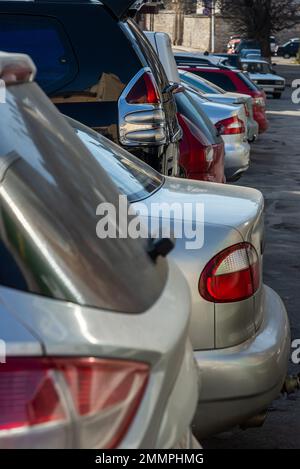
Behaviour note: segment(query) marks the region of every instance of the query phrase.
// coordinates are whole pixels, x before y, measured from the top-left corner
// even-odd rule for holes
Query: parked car
[[[183,137],[180,143],[180,157],[179,162],[182,172],[185,177],[198,180],[222,183],[226,182],[225,175],[225,148],[223,139],[205,112],[196,105],[194,98],[184,87],[182,92],[176,94],[176,101],[178,112],[178,119],[183,131]]]
[[[178,65],[185,65],[185,64],[189,65],[200,64],[203,66],[215,66],[222,65],[222,57],[216,54],[207,54],[196,52],[191,52],[177,51],[176,48],[172,50],[177,64]],[[158,48],[161,43],[157,43]],[[149,32],[150,38],[152,32]],[[156,33],[159,34],[167,34],[165,33]],[[145,31],[146,36],[148,32]],[[149,34],[148,37],[149,39]]]
[[[96,1],[88,0],[84,2],[64,0],[58,2],[42,0],[31,1],[0,1],[0,37],[1,49],[10,52],[18,51],[30,54],[38,67],[37,81],[45,92],[49,95],[60,111],[84,123],[102,133],[165,174],[176,174],[178,170],[178,155],[181,130],[176,117],[176,105],[164,71],[144,35],[131,17],[136,4],[135,0]],[[87,25],[83,34],[82,24]]]
[[[189,291],[183,276],[172,261],[168,262],[164,257],[172,246],[170,240],[162,245],[160,240],[133,239],[129,237],[96,237],[96,210],[100,203],[112,206],[116,214],[114,229],[129,228],[125,219],[119,227],[119,201],[121,193],[106,175],[99,160],[86,147],[36,84],[31,82],[34,69],[27,56],[0,53],[0,76],[7,84],[6,103],[0,104],[0,144],[1,150],[0,203],[1,216],[0,231],[0,292],[1,310],[0,319],[1,339],[6,342],[6,362],[0,365],[0,448],[191,448],[195,443],[189,430],[197,402],[199,379],[188,337],[190,302]],[[144,194],[161,187],[163,177],[154,171],[149,177],[145,174],[144,187],[136,186]]]
[[[287,59],[291,57],[296,57],[299,51],[300,44],[300,40],[299,38],[295,38],[291,40],[280,46],[277,46],[276,51],[276,55],[279,56],[283,57]]]
[[[236,181],[249,168],[250,156],[250,147],[247,141],[247,117],[244,105],[226,105],[213,102],[202,96],[195,90],[185,85],[185,93],[189,94],[189,99],[194,101],[200,112],[204,112],[215,126],[218,132],[222,137],[225,144],[225,175],[227,181]],[[148,37],[166,71],[169,81],[176,84],[180,83],[180,78],[172,51],[170,38],[166,33],[146,32]]]
[[[204,436],[218,432],[237,424],[247,425],[247,420],[265,410],[278,395],[285,380],[290,352],[290,332],[287,314],[283,303],[275,292],[262,283],[264,241],[263,204],[262,194],[254,189],[164,177],[155,172],[148,166],[91,130],[73,121],[72,125],[77,135],[94,155],[121,192],[126,194],[135,209],[143,212],[144,204],[148,209],[156,203],[179,204],[204,204],[205,216],[201,222],[194,212],[192,217],[173,213],[174,223],[182,226],[183,219],[187,230],[189,226],[198,227],[204,234],[204,245],[198,249],[187,249],[186,242],[189,237],[184,234],[182,239],[177,239],[175,248],[170,254],[184,274],[190,286],[192,297],[192,320],[190,326],[190,335],[193,343],[195,356],[203,379],[194,427],[198,434]],[[169,226],[170,217],[161,212],[160,220]],[[152,181],[161,181],[160,187]]]
[[[259,131],[258,123],[253,119],[253,106],[252,99],[249,95],[237,93],[226,92],[221,88],[214,84],[188,71],[179,69],[178,71],[181,81],[193,88],[210,100],[222,104],[233,104],[238,105],[242,104],[244,106],[247,118],[247,128],[248,132],[247,134],[248,142],[252,142],[255,141],[258,135]]]
[[[227,48],[228,54],[234,54],[237,46],[241,41],[242,39],[240,35],[233,35],[229,37],[231,38],[230,39],[227,45]]]
[[[251,49],[260,50],[261,48],[260,43],[257,41],[253,39],[242,39],[235,47],[235,53],[240,54],[242,50],[247,49]]]
[[[236,54],[234,54],[216,53],[212,55],[216,57],[220,58],[219,63],[228,67],[236,69],[240,69],[240,56]]]
[[[247,117],[243,106],[219,104],[206,99],[193,89],[186,86],[186,89],[199,109],[205,112],[211,121],[215,126],[220,136],[222,136],[225,146],[225,172],[226,180],[230,182],[237,181],[249,167],[250,163],[250,146],[247,140]]]
[[[204,67],[195,65],[193,66],[180,66],[180,68],[195,74],[217,85],[226,91],[231,92],[237,92],[251,96],[253,101],[253,114],[254,118],[259,125],[259,132],[262,133],[266,131],[269,125],[266,114],[266,98],[265,93],[256,86],[244,72],[232,70],[227,68],[213,67]]]
[[[262,53],[261,49],[242,49],[240,52],[239,57],[240,55],[240,59],[246,58],[250,56],[255,56],[253,57],[261,58],[262,57]]]
[[[241,59],[242,66],[244,71],[248,72],[249,75],[252,81],[266,93],[272,94],[274,98],[279,99],[284,91],[286,82],[284,77],[278,76],[271,66],[269,62],[264,60],[254,59]]]

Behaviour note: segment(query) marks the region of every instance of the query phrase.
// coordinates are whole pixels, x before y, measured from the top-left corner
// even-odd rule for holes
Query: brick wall
[[[160,32],[165,32],[169,34],[174,44],[201,50],[201,51],[210,50],[211,42],[211,20],[208,16],[194,14],[182,16],[176,19],[176,15],[174,11],[170,10],[165,10],[156,15],[146,15],[145,24],[148,30],[154,30]],[[226,51],[226,45],[230,35],[236,33],[233,25],[229,19],[216,15],[215,30],[215,38],[216,52],[221,52]],[[276,34],[277,42],[282,43],[293,37],[300,37],[300,24],[292,29]]]
[[[177,44],[205,51],[206,50],[210,50],[211,42],[211,20],[209,17],[202,15],[186,15],[176,20],[176,16],[175,12],[171,10],[167,11],[166,10],[156,15],[146,15],[145,24],[148,30],[152,29],[158,32],[165,32],[169,34],[172,40],[173,44]],[[217,14],[216,19],[216,36],[215,34],[216,51],[222,52],[227,43],[229,35],[233,33],[231,25]]]

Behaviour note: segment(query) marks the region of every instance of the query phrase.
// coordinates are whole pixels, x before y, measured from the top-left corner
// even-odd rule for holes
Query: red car
[[[187,178],[211,182],[224,183],[226,180],[224,170],[224,160],[225,156],[224,143],[222,139],[218,134],[214,126],[203,112],[194,106],[192,97],[187,91],[183,91],[175,95],[176,103],[178,111],[178,120],[183,132],[183,136],[180,145],[180,157],[179,162],[181,171]]]
[[[186,64],[188,65],[180,65],[180,68],[187,70],[206,79],[207,80],[217,85],[226,91],[231,92],[235,92],[250,95],[253,99],[253,110],[254,118],[259,125],[259,132],[262,133],[268,129],[269,124],[266,115],[266,94],[256,86],[246,74],[240,71],[222,67],[205,67]]]

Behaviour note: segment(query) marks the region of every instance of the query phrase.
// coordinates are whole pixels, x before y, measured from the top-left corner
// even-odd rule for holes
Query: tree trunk
[[[270,34],[267,35],[269,36],[264,36],[259,38],[258,40],[259,40],[261,46],[262,56],[270,60],[271,60],[271,53],[270,38]]]

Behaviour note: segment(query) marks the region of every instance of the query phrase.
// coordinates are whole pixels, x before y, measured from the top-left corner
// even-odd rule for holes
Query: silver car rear
[[[226,179],[229,181],[237,180],[249,168],[250,162],[250,146],[247,140],[247,135],[246,131],[247,125],[247,119],[244,106],[242,105],[228,105],[215,103],[206,99],[190,88],[187,88],[189,92],[193,97],[195,104],[199,106],[201,110],[205,112],[214,125],[219,129],[225,129],[219,131],[224,141],[225,147],[225,169]],[[226,125],[234,120],[243,124],[238,131],[230,128],[226,129]]]

